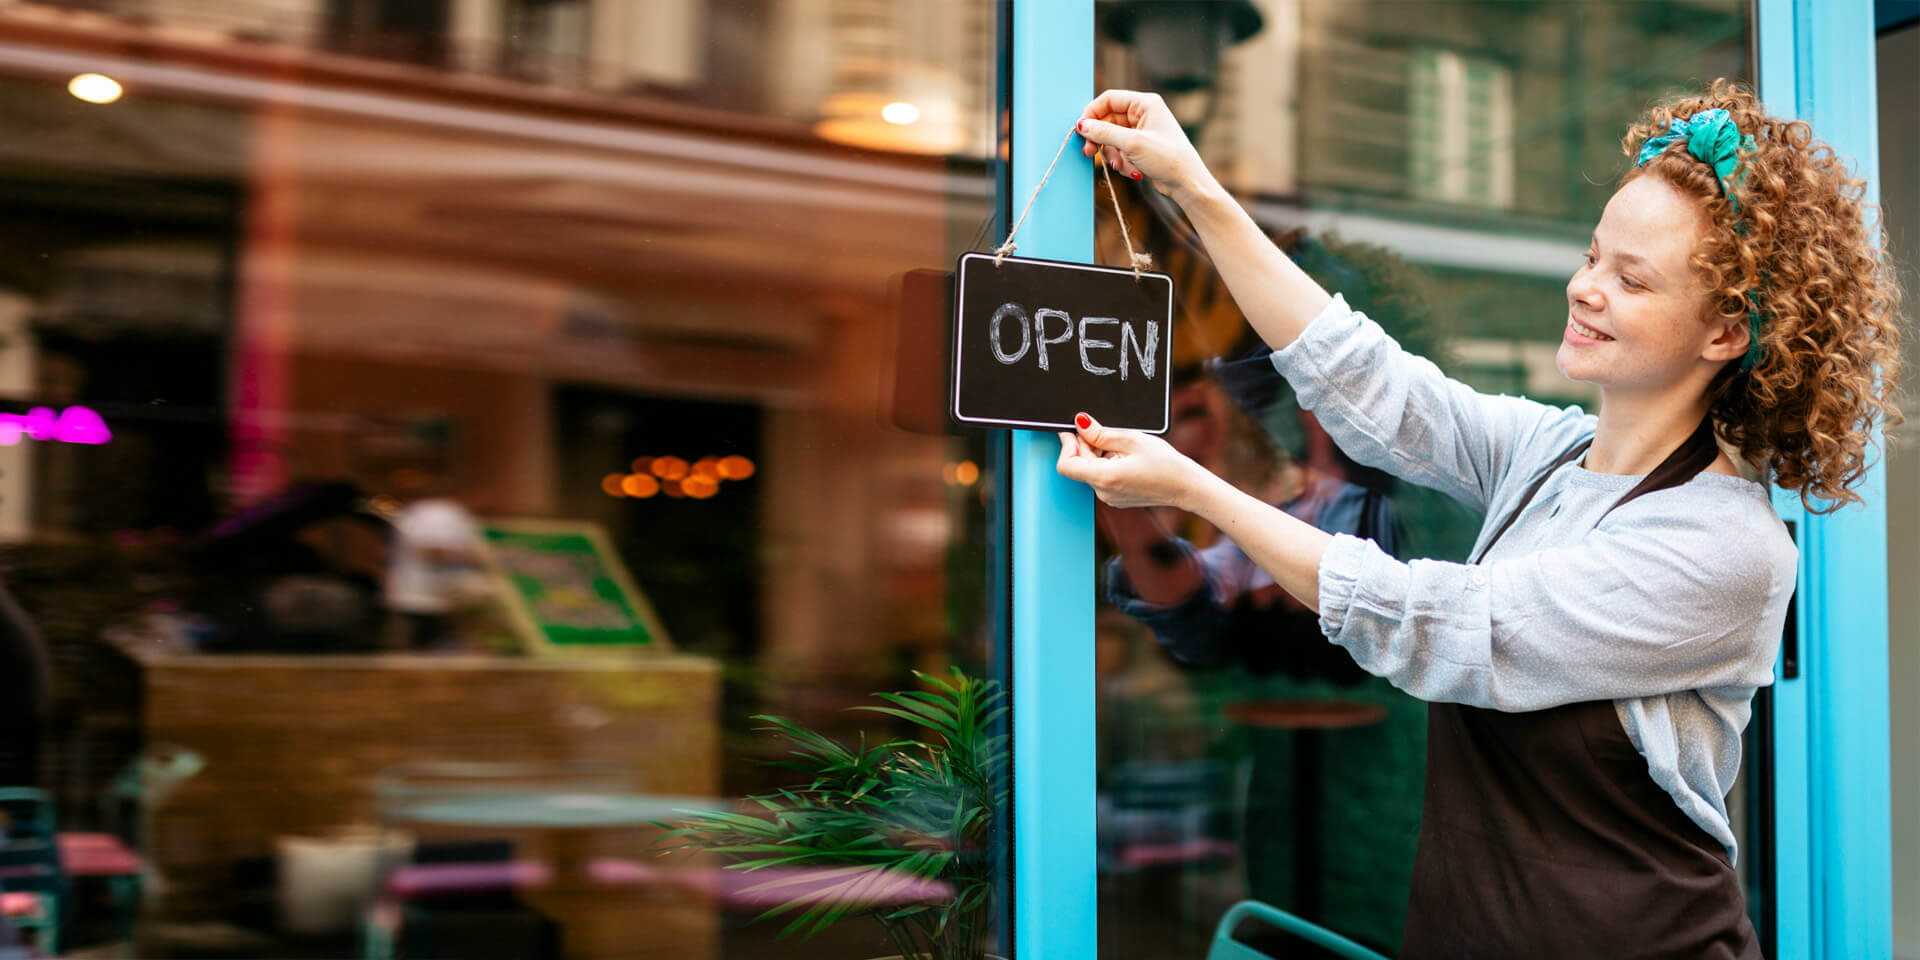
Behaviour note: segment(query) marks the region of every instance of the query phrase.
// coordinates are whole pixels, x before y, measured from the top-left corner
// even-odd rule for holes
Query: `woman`
[[[1487,511],[1472,564],[1394,560],[1361,538],[1326,534],[1224,484],[1153,436],[1105,428],[1084,415],[1063,439],[1058,469],[1116,507],[1171,504],[1199,514],[1226,533],[1285,590],[1317,612],[1323,632],[1365,668],[1430,703],[1428,778],[1403,957],[1759,957],[1732,867],[1737,847],[1725,807],[1755,689],[1769,682],[1796,570],[1796,550],[1752,469],[1821,510],[1854,501],[1873,433],[1898,418],[1890,398],[1897,371],[1896,285],[1862,218],[1861,185],[1803,123],[1768,118],[1751,95],[1718,81],[1709,92],[1650,110],[1622,141],[1633,163],[1604,209],[1582,267],[1571,278],[1559,369],[1600,389],[1599,415],[1473,392],[1410,354],[1288,262],[1214,180],[1158,96],[1110,90],[1088,105],[1078,130],[1125,175],[1149,178],[1187,212],[1252,327],[1276,350],[1273,362],[1349,456]]]

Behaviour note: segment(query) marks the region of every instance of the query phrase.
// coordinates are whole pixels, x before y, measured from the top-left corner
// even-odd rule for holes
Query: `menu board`
[[[632,580],[601,526],[587,522],[494,519],[482,522],[482,537],[489,566],[502,584],[501,592],[510,616],[531,654],[666,651],[671,644],[646,598]]]

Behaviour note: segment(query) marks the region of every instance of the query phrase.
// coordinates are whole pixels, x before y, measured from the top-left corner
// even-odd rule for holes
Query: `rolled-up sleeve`
[[[1271,356],[1273,365],[1346,454],[1354,460],[1446,494],[1474,508],[1484,510],[1518,451],[1538,442],[1566,449],[1591,429],[1588,416],[1577,407],[1557,408],[1518,397],[1486,395],[1445,376],[1434,363],[1403,350],[1377,323],[1351,308],[1338,294],[1293,342]]]
[[[1756,637],[1778,636],[1778,623],[1765,630],[1759,620],[1783,605],[1766,601],[1785,586],[1758,545],[1727,542],[1728,532],[1708,517],[1672,517],[1610,531],[1603,525],[1576,544],[1474,566],[1421,559],[1402,563],[1357,537],[1338,536],[1324,554],[1319,571],[1322,631],[1368,671],[1421,699],[1521,712],[1588,700],[1634,698],[1723,685],[1761,685],[1769,681],[1776,644],[1764,648]]]

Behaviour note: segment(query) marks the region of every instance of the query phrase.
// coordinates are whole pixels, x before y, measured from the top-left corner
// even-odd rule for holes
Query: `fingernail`
[[[1083,430],[1091,428],[1092,420],[1090,416],[1085,413],[1080,413],[1076,415],[1075,421],[1078,427]]]
[[[1142,179],[1143,175],[1140,171],[1136,171],[1131,174],[1133,179],[1138,180]]]
[[[1083,119],[1077,122],[1076,127],[1077,130],[1083,132],[1087,127],[1086,120]]]

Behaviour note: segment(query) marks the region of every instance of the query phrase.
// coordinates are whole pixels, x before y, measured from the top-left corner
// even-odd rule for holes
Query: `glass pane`
[[[1591,406],[1595,395],[1559,375],[1553,359],[1566,315],[1565,288],[1624,161],[1619,138],[1650,99],[1718,77],[1748,77],[1748,20],[1744,3],[1261,0],[1212,4],[1114,3],[1103,8],[1096,85],[1162,91],[1216,173],[1296,262],[1415,351],[1477,389]],[[1111,958],[1200,957],[1226,906],[1245,897],[1282,907],[1391,956],[1401,942],[1425,778],[1426,705],[1363,671],[1322,636],[1315,616],[1285,595],[1217,530],[1179,512],[1101,510],[1101,956]],[[1178,209],[1155,191],[1126,183],[1120,193],[1132,233],[1177,280],[1173,443],[1240,488],[1326,529],[1372,538],[1398,557],[1465,560],[1483,518],[1445,497],[1351,462],[1275,374]],[[1103,262],[1126,262],[1104,187],[1098,209]],[[1252,934],[1276,956],[1303,956],[1301,941]],[[1196,548],[1209,579],[1202,583],[1181,542]]]
[[[10,788],[0,839],[49,815],[62,833],[88,833],[55,929],[7,884],[9,922],[41,944],[148,957],[870,958],[931,949],[942,960],[1006,954],[1006,713],[994,577],[1003,475],[987,433],[949,433],[941,394],[947,270],[997,216],[997,11],[992,0],[94,0],[0,5],[0,216],[0,570],[17,607],[0,602],[0,788]]]

